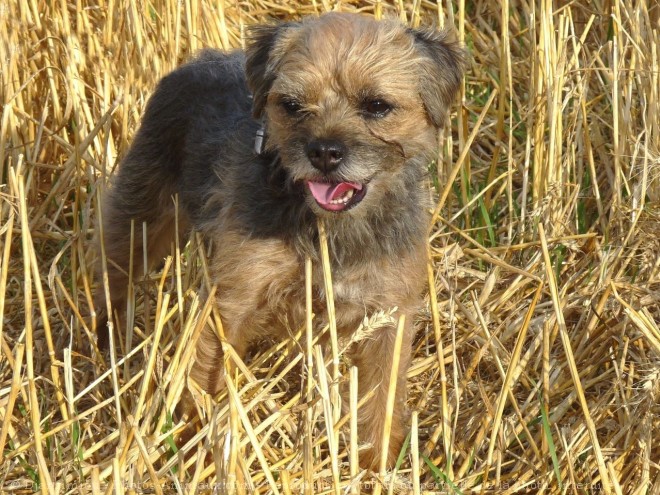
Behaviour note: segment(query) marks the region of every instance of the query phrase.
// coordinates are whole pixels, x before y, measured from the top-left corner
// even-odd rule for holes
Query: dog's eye
[[[294,115],[300,112],[302,108],[301,104],[298,101],[290,99],[281,99],[281,105],[285,110],[285,111],[291,115]]]
[[[385,116],[392,110],[392,106],[385,101],[381,99],[366,100],[363,105],[363,109],[365,113],[368,117],[376,118],[380,118]]]

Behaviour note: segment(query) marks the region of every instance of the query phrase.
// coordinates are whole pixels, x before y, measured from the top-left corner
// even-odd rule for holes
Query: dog
[[[137,231],[147,223],[146,250],[150,262],[159,263],[172,249],[176,211],[173,196],[179,200],[179,233],[184,237],[193,229],[212,242],[213,252],[210,269],[225,338],[242,357],[251,343],[266,336],[284,338],[305,324],[305,258],[313,259],[314,328],[318,331],[328,325],[320,255],[318,221],[326,225],[338,335],[350,338],[368,313],[394,307],[405,319],[387,463],[394,464],[406,434],[405,381],[414,336],[413,315],[421,307],[427,272],[427,237],[429,217],[428,165],[436,157],[438,130],[443,126],[462,79],[463,50],[450,32],[409,28],[394,20],[378,21],[358,14],[328,13],[316,18],[252,28],[246,50],[229,53],[206,50],[162,79],[149,101],[136,137],[113,179],[103,206],[103,226],[111,304],[120,311],[126,304],[132,220]],[[360,455],[361,466],[377,467],[383,447],[382,435],[396,332],[395,324],[378,329],[374,337],[353,342],[347,353],[359,372],[359,396],[374,392],[361,409],[358,421],[359,440],[367,445]],[[200,334],[191,378],[212,395],[223,389],[221,342],[209,327]],[[133,245],[134,273],[143,273],[142,258],[142,236],[137,234]],[[106,301],[101,288],[96,299]]]

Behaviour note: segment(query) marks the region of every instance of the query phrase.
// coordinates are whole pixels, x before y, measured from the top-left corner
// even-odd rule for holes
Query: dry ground
[[[0,4],[0,414],[0,490],[4,493],[187,493],[216,491],[231,493],[358,493],[376,479],[375,492],[634,494],[660,494],[660,7],[656,1],[596,0],[589,2],[510,1],[413,2],[245,1],[3,0]],[[240,47],[245,26],[271,18],[290,19],[331,9],[360,10],[372,16],[395,15],[412,24],[433,22],[456,26],[471,55],[461,101],[429,171],[437,208],[430,237],[428,309],[418,316],[420,333],[409,378],[413,431],[395,473],[368,474],[356,468],[350,416],[340,418],[325,363],[333,356],[318,347],[308,356],[290,342],[263,348],[232,379],[233,387],[216,403],[200,394],[199,434],[184,446],[171,413],[183,386],[199,324],[210,312],[196,296],[205,283],[205,259],[194,241],[136,290],[134,330],[120,337],[116,355],[99,354],[94,344],[94,323],[89,313],[95,254],[89,247],[98,213],[98,196],[133,136],[146,101],[158,78],[203,46]],[[348,364],[342,361],[340,380],[351,382]],[[372,328],[388,316],[386,311],[365,323]]]

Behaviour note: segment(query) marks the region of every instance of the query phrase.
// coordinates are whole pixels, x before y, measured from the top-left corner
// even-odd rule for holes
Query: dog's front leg
[[[190,376],[203,390],[212,395],[217,394],[222,388],[224,370],[223,361],[223,353],[221,343],[212,327],[207,324],[202,331],[196,346],[195,359],[192,368],[190,372]]]
[[[212,326],[206,325],[202,331],[196,346],[195,359],[189,376],[206,392],[214,396],[224,389],[224,376],[226,372],[224,368],[224,355],[221,342]],[[238,330],[241,326],[225,325],[224,332],[226,342],[232,346],[236,354],[240,359],[244,359],[247,349],[247,342]]]
[[[378,469],[382,452],[385,447],[383,443],[383,431],[385,426],[387,397],[391,386],[390,380],[394,357],[396,333],[396,324],[377,330],[373,337],[357,342],[351,350],[351,359],[358,369],[358,392],[361,398],[373,390],[373,396],[359,409],[358,426],[359,443],[366,444],[365,448],[360,450],[360,465],[365,468]],[[394,408],[392,412],[387,461],[387,466],[392,467],[396,461],[407,432],[406,389],[406,374],[410,363],[413,338],[414,334],[410,315],[407,316],[403,332],[402,346],[398,364]]]

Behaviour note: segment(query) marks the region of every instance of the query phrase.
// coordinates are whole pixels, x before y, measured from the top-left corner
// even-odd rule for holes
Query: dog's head
[[[413,163],[419,166],[430,157],[436,146],[437,130],[443,123],[462,76],[462,50],[449,33],[407,28],[396,21],[379,21],[359,15],[332,13],[300,22],[253,28],[247,52],[246,72],[254,103],[253,111],[256,118],[266,117],[267,147],[278,151],[283,165],[293,180],[305,183],[309,204],[317,214],[347,212],[357,213],[382,203],[387,195],[405,195],[405,171]]]

